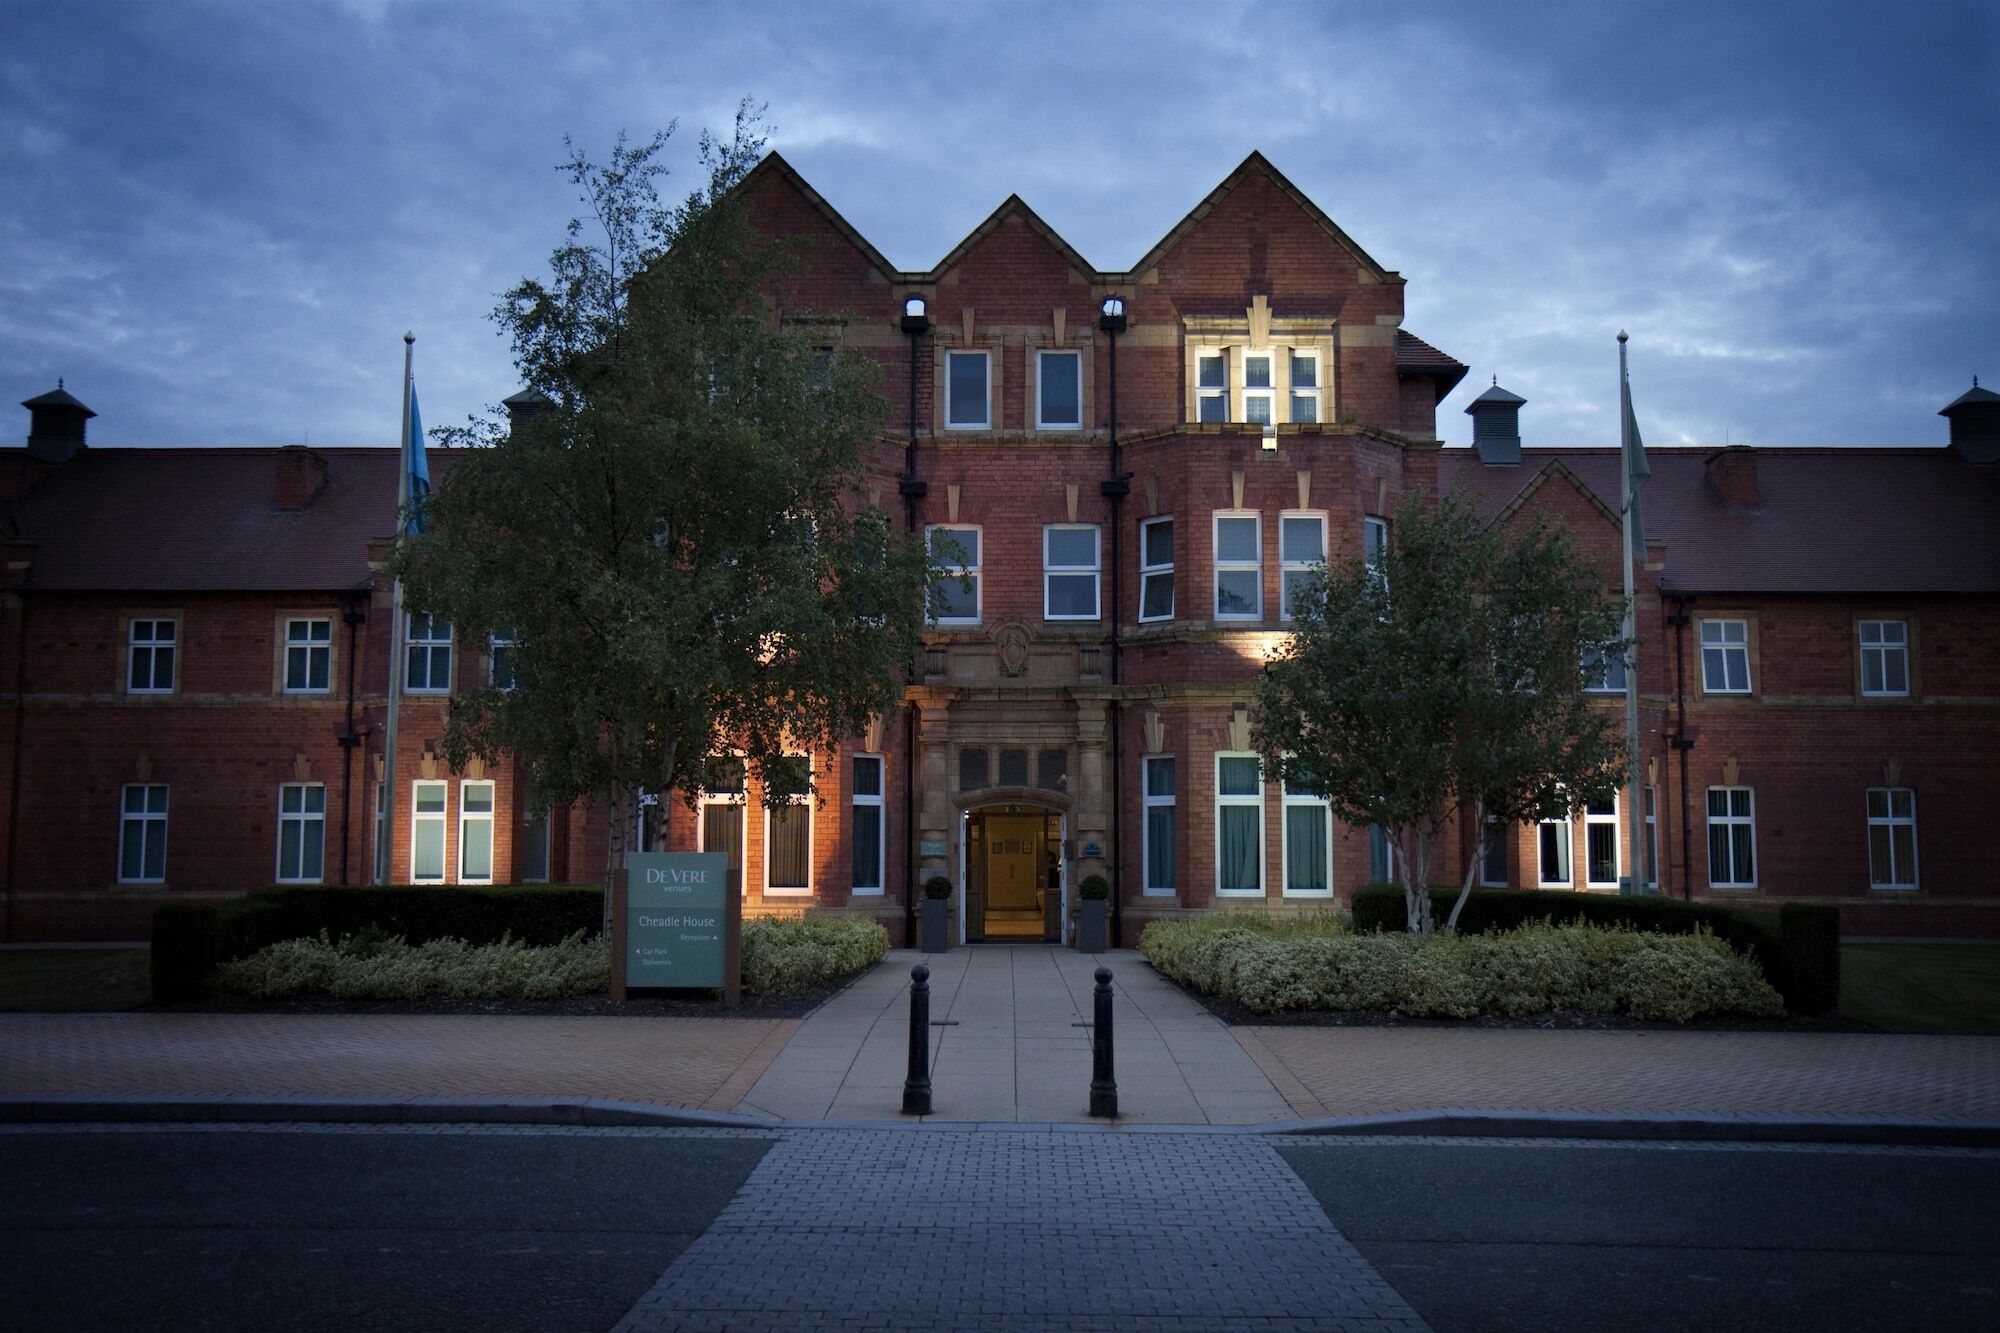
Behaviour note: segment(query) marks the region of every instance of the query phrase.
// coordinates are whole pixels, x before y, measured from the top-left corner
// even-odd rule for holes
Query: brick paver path
[[[1173,1333],[1227,1329],[1423,1330],[1423,1323],[1330,1222],[1306,1187],[1271,1147],[1256,1139],[1170,1134],[1123,1135],[1068,1131],[918,1131],[829,1129],[783,1136],[710,1229],[676,1260],[619,1325],[620,1333],[754,1328],[792,1330],[932,1329],[1025,1331],[1136,1328]]]
[[[0,1014],[0,1095],[281,1095],[347,1097],[523,1097],[610,1098],[725,1110],[735,1105],[798,1026],[796,1020],[598,1017],[238,1014],[30,1014]]]
[[[1548,1111],[1870,1116],[1976,1120],[2000,1120],[2000,1037],[1817,1033],[1287,1027],[1243,1027],[1234,1033],[1300,1117],[1359,1115],[1432,1108],[1474,1108]]]

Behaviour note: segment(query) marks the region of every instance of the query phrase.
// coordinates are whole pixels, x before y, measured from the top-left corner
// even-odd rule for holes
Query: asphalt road
[[[1438,1333],[1566,1329],[1775,1333],[1780,1330],[1993,1330],[2000,1321],[2000,1155],[1705,1147],[1496,1146],[1438,1142],[1343,1144],[1328,1140],[1281,1148],[1341,1231]]]
[[[760,1139],[655,1135],[620,1136],[542,1131],[529,1133],[216,1132],[0,1134],[0,1329],[9,1330],[536,1330],[608,1329],[715,1217],[770,1146]]]

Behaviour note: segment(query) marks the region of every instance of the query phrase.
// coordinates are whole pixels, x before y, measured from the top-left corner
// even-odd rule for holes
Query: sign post
[[[715,853],[637,853],[628,855],[626,866],[614,883],[612,996],[623,1001],[632,989],[721,989],[729,1006],[739,1002],[741,900],[732,890],[726,856]]]

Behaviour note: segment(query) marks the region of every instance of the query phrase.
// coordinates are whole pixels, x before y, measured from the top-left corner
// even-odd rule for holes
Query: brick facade
[[[1367,517],[1391,515],[1407,494],[1466,493],[1494,522],[1557,521],[1603,558],[1607,587],[1618,585],[1616,451],[1531,449],[1507,466],[1437,445],[1436,405],[1465,369],[1402,331],[1403,278],[1379,265],[1254,154],[1128,273],[1096,271],[1014,197],[932,271],[899,273],[775,155],[746,184],[757,225],[796,244],[799,264],[771,294],[783,316],[879,363],[889,415],[869,469],[877,502],[897,511],[909,439],[915,438],[913,522],[980,530],[977,621],[937,627],[901,708],[817,764],[809,893],[766,892],[766,816],[753,783],[734,854],[752,913],[820,908],[877,914],[901,943],[915,887],[935,873],[954,881],[954,928],[978,935],[984,872],[968,858],[986,812],[1039,810],[1059,820],[1063,908],[1087,874],[1112,878],[1125,943],[1150,919],[1209,909],[1304,911],[1347,899],[1375,873],[1368,830],[1332,825],[1327,894],[1287,894],[1287,805],[1274,782],[1262,794],[1261,889],[1219,897],[1218,755],[1245,748],[1249,691],[1264,654],[1283,635],[1283,518],[1320,517],[1330,555],[1359,553]],[[155,902],[233,892],[273,880],[281,784],[325,784],[325,880],[368,878],[388,663],[389,587],[378,573],[394,482],[390,451],[227,451],[244,476],[200,530],[150,532],[143,516],[122,562],[64,557],[86,470],[173,469],[170,451],[87,451],[65,461],[0,459],[14,521],[0,639],[0,741],[16,789],[1,834],[16,938],[138,937]],[[2000,574],[1984,566],[1873,581],[1850,575],[1837,532],[1850,510],[1944,565],[2000,517],[1994,472],[1940,450],[1868,451],[1874,481],[1842,482],[1854,459],[1817,463],[1803,451],[1655,452],[1656,536],[1639,580],[1641,763],[1653,796],[1662,887],[1675,897],[1837,900],[1853,931],[1917,934],[2000,932],[2000,857],[1981,838],[1977,801],[2000,780]],[[452,774],[432,754],[446,704],[429,695],[404,706],[392,879],[409,878],[413,782],[445,782],[445,882],[456,880],[465,782],[494,782],[493,879],[594,879],[604,871],[607,815],[594,807],[537,814],[514,764]],[[1096,526],[1099,616],[1065,621],[1045,615],[1044,527]],[[169,786],[164,882],[119,884],[120,792],[140,782]],[[1915,888],[1872,887],[1866,805],[1871,787],[1915,792]],[[1706,803],[1711,786],[1754,791],[1755,887],[1711,885]],[[291,553],[277,570],[188,559],[238,513],[262,506],[299,520],[262,539]],[[852,765],[857,754],[881,758],[882,892],[855,893]],[[1245,619],[1216,615],[1216,514],[1258,517],[1256,558],[1237,589],[1262,603]],[[331,688],[307,697],[284,691],[284,621],[299,615],[333,622]],[[159,695],[128,692],[129,620],[155,614],[177,624],[178,679]],[[1751,690],[1722,697],[1702,690],[1701,620],[1745,620]],[[1908,695],[1863,695],[1858,634],[1862,619],[1907,626]],[[1147,889],[1148,758],[1173,758],[1172,887]],[[1038,352],[1077,351],[1081,425],[1053,430],[1037,422]],[[1141,618],[1141,525],[1171,518],[1173,615]],[[1869,508],[1909,477],[1959,496],[1958,528],[1882,517]],[[670,793],[640,823],[646,845],[689,850],[709,842],[710,820]],[[988,425],[952,428],[949,354],[986,352]],[[1799,557],[1785,487],[1807,484],[1817,528],[1837,531],[1823,555]],[[1542,829],[1506,830],[1506,881],[1541,883]],[[1548,836],[1568,843],[1569,887],[1588,886],[1592,839],[1583,816]],[[1203,375],[1219,366],[1227,421],[1202,421]],[[482,645],[456,643],[453,671],[463,685],[487,670]],[[931,323],[914,341],[897,324],[907,297],[922,297]],[[1116,348],[1096,316],[1110,296],[1126,303]],[[1271,427],[1254,422],[1268,370]],[[148,540],[178,553],[153,568]],[[1632,861],[1619,821],[1619,872]]]

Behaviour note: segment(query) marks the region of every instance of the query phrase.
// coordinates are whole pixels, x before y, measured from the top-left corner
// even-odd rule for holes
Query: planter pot
[[[1106,910],[1108,902],[1098,899],[1085,899],[1080,902],[1077,943],[1078,951],[1086,953],[1103,953],[1107,948]]]
[[[942,953],[948,950],[949,900],[926,898],[922,905],[922,949],[928,953]]]

